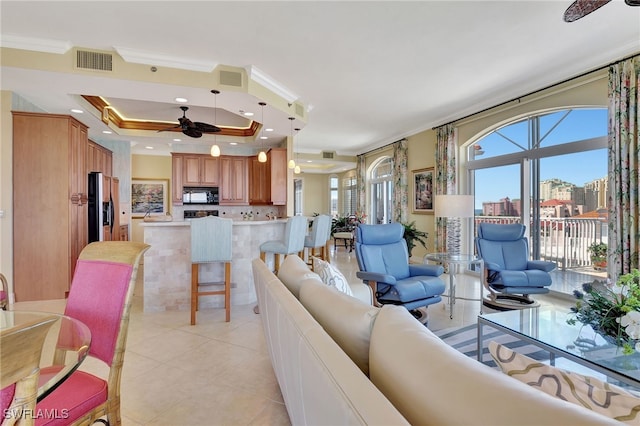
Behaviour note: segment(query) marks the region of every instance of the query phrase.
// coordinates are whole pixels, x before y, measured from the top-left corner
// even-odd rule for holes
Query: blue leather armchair
[[[404,306],[411,311],[442,301],[441,296],[445,289],[445,284],[439,277],[444,271],[443,267],[438,265],[410,264],[406,242],[403,237],[404,226],[399,223],[372,225],[361,224],[355,228],[355,247],[359,270],[356,275],[370,285],[374,293],[374,297],[378,304],[392,304]]]
[[[529,253],[528,240],[525,236],[525,226],[520,224],[504,224],[478,223],[476,245],[478,256],[484,260],[486,272],[486,280],[485,287],[489,290],[489,294],[484,301],[485,305],[501,310],[525,308],[537,306],[537,302],[530,298],[529,294],[540,294],[547,293],[552,282],[549,272],[558,266],[553,262],[537,260],[529,260]]]

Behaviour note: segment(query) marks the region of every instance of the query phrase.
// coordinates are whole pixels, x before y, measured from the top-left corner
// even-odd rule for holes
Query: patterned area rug
[[[483,340],[483,346],[482,362],[487,365],[493,367],[497,367],[488,350],[488,343],[493,340],[531,358],[542,361],[549,360],[549,353],[535,346],[507,334],[503,333],[488,326],[484,326],[483,331],[484,335]],[[446,343],[467,356],[477,359],[477,325],[473,324],[468,326],[439,330],[433,332]]]

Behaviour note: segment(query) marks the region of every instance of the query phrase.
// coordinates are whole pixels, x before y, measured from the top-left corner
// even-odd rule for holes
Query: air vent
[[[104,53],[92,51],[81,50],[77,50],[76,55],[76,67],[80,69],[86,69],[104,71],[113,71],[113,55],[108,53]]]
[[[329,152],[323,151],[322,154],[322,158],[325,159],[333,159],[334,157],[334,152]]]
[[[304,117],[304,108],[301,104],[297,103],[295,103],[295,113],[300,117]]]
[[[224,71],[220,71],[220,84],[230,86],[238,87],[242,87],[242,74],[239,72]]]

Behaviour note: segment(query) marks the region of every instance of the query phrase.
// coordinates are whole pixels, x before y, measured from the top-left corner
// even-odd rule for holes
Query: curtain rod
[[[363,153],[358,155],[366,155],[382,150],[386,149],[396,143],[407,140],[407,138],[402,138],[398,140],[387,144],[382,146]]]
[[[607,68],[611,66],[632,58],[640,56],[640,53],[636,53],[608,64],[591,70],[575,76],[536,90],[490,107],[481,110],[467,115],[437,126],[431,128],[435,131],[437,128],[451,124],[488,111],[518,100],[525,97],[530,96],[568,82],[588,75]]]

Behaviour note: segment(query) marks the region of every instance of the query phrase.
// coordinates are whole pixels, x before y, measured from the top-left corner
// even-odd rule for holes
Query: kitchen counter
[[[191,262],[190,253],[190,220],[165,222],[140,222],[144,232],[144,242],[151,246],[144,256],[144,279],[143,304],[145,313],[171,310],[190,311]],[[234,221],[231,281],[231,305],[255,304],[257,300],[253,280],[251,261],[259,256],[259,245],[270,240],[278,240],[283,237],[287,218],[264,221]],[[206,282],[218,282],[223,280],[223,265],[218,263],[200,265],[200,280]],[[209,307],[222,308],[224,304],[222,296],[200,296],[200,307],[205,310]],[[267,257],[268,263],[273,263],[272,257]]]

